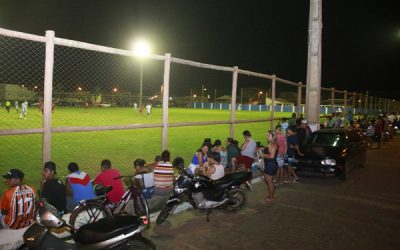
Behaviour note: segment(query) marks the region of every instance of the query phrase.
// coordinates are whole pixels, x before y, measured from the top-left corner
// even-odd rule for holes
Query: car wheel
[[[347,180],[348,176],[348,165],[346,161],[343,166],[342,172],[340,176],[340,179],[344,181]]]

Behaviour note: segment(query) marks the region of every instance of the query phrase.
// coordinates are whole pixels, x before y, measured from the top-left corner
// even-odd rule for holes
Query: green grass
[[[138,158],[142,158],[149,162],[153,160],[154,156],[161,153],[161,128],[150,128],[148,129],[118,130],[97,132],[54,133],[52,137],[52,160],[57,163],[59,177],[64,178],[67,173],[67,164],[73,161],[77,162],[82,170],[87,172],[93,177],[100,171],[99,166],[101,160],[107,158],[111,160],[114,167],[119,169],[124,174],[133,173],[132,161]],[[130,108],[91,108],[87,110],[80,108],[67,108],[57,107],[53,115],[53,127],[76,126],[90,126],[161,123],[162,119],[161,109],[154,109],[150,117],[139,113]],[[37,188],[41,179],[42,135],[19,135],[17,136],[0,136],[0,169],[3,174],[8,168],[19,168],[25,172],[25,182]],[[182,156],[187,165],[194,153],[200,146],[204,138],[220,139],[224,141],[229,135],[229,125],[208,125],[206,126],[198,126],[169,128],[168,148],[171,152],[171,157]],[[219,121],[228,120],[230,116],[229,111],[215,110],[185,109],[171,108],[169,112],[169,122]],[[36,108],[30,108],[27,120],[18,119],[18,115],[14,110],[7,114],[3,109],[0,116],[0,129],[40,128],[42,124],[42,113]],[[255,140],[265,144],[265,131],[270,128],[270,124],[266,122],[235,124],[235,136],[241,143],[242,139],[241,132],[246,129],[251,131]],[[237,111],[236,120],[269,118],[269,112],[259,112]],[[277,117],[289,117],[291,113],[276,113]],[[5,189],[6,185],[0,185],[0,193]]]

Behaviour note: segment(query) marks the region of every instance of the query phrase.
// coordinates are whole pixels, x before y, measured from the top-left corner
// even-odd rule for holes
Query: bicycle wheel
[[[86,203],[81,206],[80,206],[71,213],[71,217],[70,218],[69,223],[73,228],[77,229],[84,225],[100,220],[102,218],[106,217],[111,216],[111,214],[107,208],[98,203]]]

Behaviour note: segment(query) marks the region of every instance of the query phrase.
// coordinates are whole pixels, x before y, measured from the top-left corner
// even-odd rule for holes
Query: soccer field
[[[146,129],[118,130],[95,132],[52,133],[52,159],[57,165],[59,178],[64,178],[67,173],[67,164],[73,161],[77,162],[82,170],[87,172],[93,177],[100,171],[99,164],[101,160],[106,158],[111,160],[114,167],[120,170],[123,174],[133,173],[132,162],[137,158],[142,158],[151,163],[156,155],[161,153],[161,128],[148,128]],[[86,110],[79,107],[75,108],[57,107],[53,114],[52,127],[81,126],[94,126],[140,124],[160,124],[162,120],[162,109],[154,108],[150,116],[129,108],[90,108]],[[25,182],[38,188],[41,177],[42,134],[32,134],[30,135],[6,136],[0,136],[0,166],[3,173],[10,168],[18,168],[24,171],[26,176]],[[178,156],[184,157],[187,166],[195,151],[199,148],[204,138],[220,139],[224,142],[229,135],[229,125],[209,125],[205,126],[176,127],[168,129],[168,148],[171,152],[171,160]],[[230,114],[228,110],[185,109],[172,108],[169,111],[169,123],[204,121],[229,121]],[[0,124],[0,129],[15,129],[38,128],[42,127],[42,113],[36,108],[29,108],[27,120],[19,119],[15,109],[8,113],[1,109]],[[255,123],[245,123],[235,125],[235,138],[242,142],[241,132],[246,129],[251,131],[255,140],[265,144],[265,132],[270,128],[270,124],[266,122],[259,122]],[[261,112],[237,111],[236,120],[257,119],[265,119],[270,117],[270,112]],[[275,113],[277,117],[289,117],[291,113]],[[0,191],[4,191],[5,185],[1,185]]]

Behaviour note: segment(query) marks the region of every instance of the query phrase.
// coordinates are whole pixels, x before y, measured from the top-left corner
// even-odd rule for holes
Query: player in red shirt
[[[119,171],[111,168],[111,164],[110,160],[103,160],[101,163],[101,170],[102,172],[97,176],[96,177],[93,182],[95,184],[99,184],[105,187],[108,186],[112,186],[112,190],[107,194],[110,201],[114,203],[116,203],[120,201],[124,193],[124,187],[122,182],[121,179],[114,179],[115,177],[119,177],[120,175]]]

